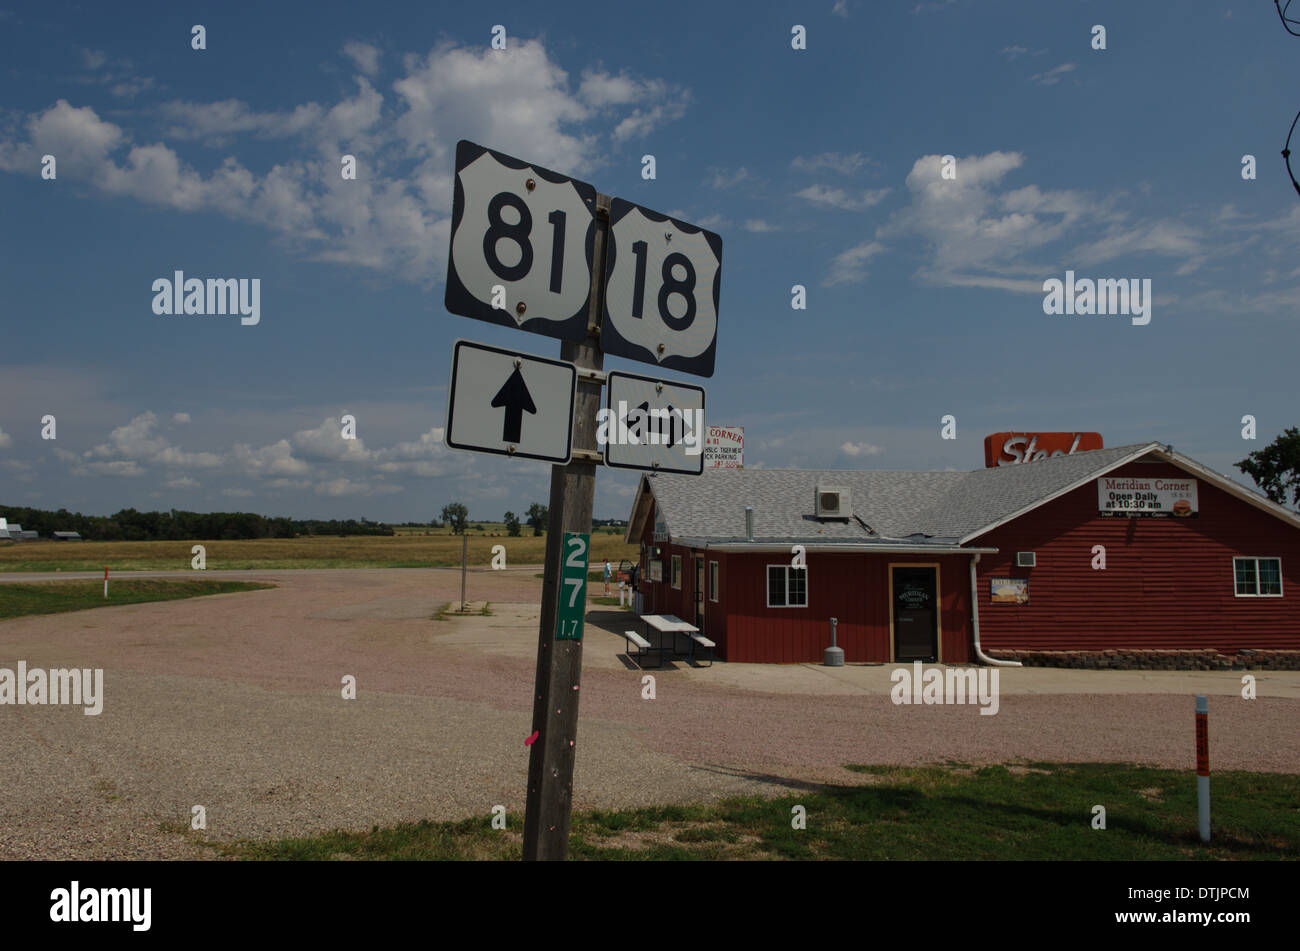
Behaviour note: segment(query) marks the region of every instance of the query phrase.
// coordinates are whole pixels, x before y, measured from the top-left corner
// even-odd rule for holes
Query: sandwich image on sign
[[[991,597],[991,603],[1027,604],[1029,600],[1026,579],[1018,579],[996,578],[990,579]]]

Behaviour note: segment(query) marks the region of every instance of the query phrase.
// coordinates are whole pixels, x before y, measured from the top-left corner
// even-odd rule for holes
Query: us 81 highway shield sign
[[[607,353],[707,377],[714,373],[721,272],[722,239],[719,235],[615,197],[611,203],[601,348]]]
[[[445,297],[446,309],[453,313],[566,340],[582,341],[586,335],[593,263],[596,193],[591,185],[462,139],[457,146],[451,242]]]

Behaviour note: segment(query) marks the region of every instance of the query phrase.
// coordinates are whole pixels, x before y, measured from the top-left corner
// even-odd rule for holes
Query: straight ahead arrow
[[[492,400],[491,408],[505,407],[502,440],[508,443],[517,443],[521,442],[522,415],[525,411],[535,415],[537,410],[522,375],[520,366],[516,366],[512,374]]]

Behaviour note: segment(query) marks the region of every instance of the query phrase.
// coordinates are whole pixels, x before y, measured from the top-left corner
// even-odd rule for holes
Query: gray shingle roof
[[[662,474],[646,480],[659,504],[670,535],[716,543],[745,541],[745,505],[753,505],[755,542],[862,543],[908,538],[919,544],[931,539],[953,543],[1100,471],[1151,444],[1136,444],[1040,460],[1029,464],[964,471],[827,470],[760,469],[711,470],[698,477]],[[849,487],[855,520],[819,520],[814,515],[814,487],[818,484]]]

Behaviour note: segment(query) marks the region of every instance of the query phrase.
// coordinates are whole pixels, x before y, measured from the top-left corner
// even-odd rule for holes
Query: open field
[[[479,521],[470,519],[469,524],[469,536],[482,535],[497,535],[503,537],[507,536],[507,530],[504,522]],[[433,536],[450,535],[451,531],[449,527],[431,528],[424,526],[391,526],[398,535],[428,535]],[[597,526],[592,529],[592,535],[601,534],[616,535],[621,538],[625,532],[624,527]],[[521,537],[532,537],[532,529],[526,525],[521,525]]]
[[[148,602],[173,600],[271,588],[275,585],[227,580],[138,580],[115,579],[110,582],[109,597],[104,598],[102,581],[66,581],[23,584],[6,584],[0,588],[0,619],[49,614]]]
[[[0,572],[60,571],[101,571],[106,565],[111,571],[189,569],[195,543],[205,546],[207,569],[387,568],[448,567],[460,565],[462,544],[460,536],[444,535],[355,536],[308,536],[291,539],[266,539],[221,541],[61,542],[23,542],[0,547]],[[488,566],[493,545],[505,545],[508,566],[544,563],[546,536],[490,537],[471,532],[467,535],[470,566]],[[621,534],[593,533],[589,563],[637,558],[638,548],[624,543]]]
[[[1101,861],[1300,859],[1300,776],[1220,771],[1214,778],[1214,833],[1208,846],[1196,835],[1196,786],[1184,772],[1121,765],[1032,763],[1010,766],[847,767],[870,778],[868,785],[829,785],[776,798],[740,797],[715,803],[574,814],[571,827],[570,858],[600,860],[737,860],[792,859],[888,860]],[[424,822],[362,832],[333,832],[321,836],[215,846],[222,854],[243,859],[520,860],[523,816],[511,815],[504,830],[492,830],[488,817],[454,822]],[[1107,807],[1106,829],[1092,828],[1093,805]],[[806,829],[792,829],[792,810],[797,805],[805,809]]]

